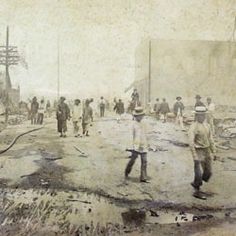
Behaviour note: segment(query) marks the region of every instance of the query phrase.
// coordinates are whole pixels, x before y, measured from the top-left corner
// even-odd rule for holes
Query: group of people
[[[191,125],[188,132],[189,142],[190,149],[193,157],[194,167],[194,179],[191,185],[195,191],[193,195],[194,197],[202,199],[206,199],[206,195],[200,191],[200,187],[202,186],[203,182],[208,182],[212,174],[212,158],[215,154],[216,150],[213,137],[214,133],[214,129],[212,129],[212,125],[214,128],[213,119],[213,111],[215,110],[215,106],[212,102],[211,98],[207,98],[207,106],[201,100],[201,96],[196,94],[196,102],[194,108],[194,113],[195,117],[194,121]],[[125,178],[128,179],[129,175],[136,160],[139,155],[141,158],[141,167],[140,182],[148,182],[147,173],[147,155],[149,147],[148,141],[146,135],[147,133],[145,121],[143,118],[145,115],[144,109],[140,106],[136,106],[134,110],[133,115],[134,119],[133,130],[133,146],[131,150],[130,150],[132,154],[128,163],[125,169]],[[182,122],[183,113],[184,107],[183,103],[181,102],[182,98],[177,96],[173,109],[177,119]],[[169,111],[169,107],[164,98],[163,103],[159,105],[156,111],[168,113]]]
[[[71,119],[72,118],[74,133],[75,137],[81,137],[82,135],[89,136],[89,127],[90,127],[93,120],[93,110],[90,105],[93,101],[93,99],[86,99],[82,105],[80,99],[75,99],[74,104],[72,108],[72,112],[70,112],[70,109],[67,103],[65,103],[66,98],[65,97],[61,97],[58,104],[56,113],[57,123],[57,127],[59,134],[60,132],[60,137],[66,137],[67,127],[67,121]],[[82,133],[80,133],[81,127],[82,129]]]
[[[37,124],[42,125],[44,120],[44,116],[46,112],[49,113],[50,113],[50,107],[51,109],[50,101],[47,101],[46,105],[44,99],[41,99],[39,103],[37,100],[37,97],[33,97],[32,101],[28,101],[30,102],[28,106],[28,114],[30,121],[31,119],[31,124],[33,125]]]

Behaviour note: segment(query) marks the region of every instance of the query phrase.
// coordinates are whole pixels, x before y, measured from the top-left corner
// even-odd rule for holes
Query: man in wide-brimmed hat
[[[60,133],[60,137],[66,137],[67,127],[67,120],[71,119],[70,118],[70,111],[69,107],[65,102],[66,98],[65,97],[61,97],[59,101],[59,103],[57,107],[56,118],[57,116],[58,132]]]
[[[182,100],[182,97],[178,96],[177,98],[176,96],[176,101],[173,107],[173,111],[175,115],[176,119],[176,123],[180,125],[181,129],[184,130],[183,119],[183,112],[185,107],[184,106],[184,105],[181,100]]]
[[[132,154],[131,158],[126,167],[125,172],[125,176],[127,179],[137,158],[140,154],[141,160],[141,170],[140,181],[143,182],[147,182],[147,157],[148,147],[146,133],[146,126],[144,121],[143,120],[144,115],[145,115],[144,111],[142,107],[136,107],[133,113],[134,118],[133,131],[133,141]]]
[[[191,126],[189,130],[189,142],[194,162],[194,176],[195,174],[194,180],[191,184],[196,191],[193,196],[203,199],[206,197],[199,192],[202,181],[208,182],[212,174],[212,168],[211,166],[212,156],[216,151],[212,134],[209,124],[206,121],[205,123],[207,110],[205,106],[197,106],[194,111],[195,115],[195,122]]]

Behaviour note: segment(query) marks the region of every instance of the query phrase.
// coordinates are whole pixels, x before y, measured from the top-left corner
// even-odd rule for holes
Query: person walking
[[[119,100],[115,105],[114,110],[116,113],[117,114],[118,114],[117,122],[119,122],[121,118],[121,115],[124,114],[125,109],[124,108],[124,104],[120,98]]]
[[[80,137],[79,131],[81,126],[82,118],[82,113],[81,104],[80,106],[81,101],[79,99],[75,99],[72,111],[72,118],[73,126],[74,136],[76,137]]]
[[[134,103],[134,108],[140,104],[139,101],[139,94],[137,90],[138,89],[134,89],[132,95],[131,93],[131,98],[133,105]]]
[[[49,100],[48,100],[46,105],[46,109],[47,117],[51,117],[51,104]]]
[[[161,104],[160,105],[160,112],[163,116],[163,122],[164,124],[167,120],[167,113],[171,112],[170,111],[169,104],[167,103],[165,98],[163,98],[163,100]]]
[[[156,101],[155,105],[154,103],[154,108],[153,109],[155,113],[156,119],[159,120],[160,118],[160,105],[159,98],[157,98]]]
[[[65,97],[61,97],[58,104],[57,109],[56,115],[57,121],[58,132],[60,133],[60,137],[66,137],[67,127],[67,120],[70,120],[70,111],[69,107],[65,102],[66,98]]]
[[[212,174],[212,156],[216,154],[216,150],[211,130],[209,124],[205,122],[207,110],[205,106],[196,106],[195,109],[195,122],[190,126],[189,133],[189,143],[191,152],[193,157],[194,165],[194,180],[191,184],[195,190],[194,197],[202,199],[206,199],[203,193],[199,191],[203,183],[203,181],[208,182]]]
[[[31,124],[37,124],[37,118],[39,106],[39,102],[38,104],[37,99],[36,97],[33,97],[31,104],[31,110],[30,108],[31,114]]]
[[[39,106],[38,112],[38,116],[37,123],[38,124],[42,125],[43,123],[45,110],[45,106],[44,99],[41,99]]]
[[[176,119],[176,124],[179,125],[180,125],[181,129],[184,130],[183,119],[183,112],[185,107],[184,106],[184,105],[181,100],[182,100],[182,97],[178,96],[176,99],[176,101],[173,108],[173,111],[175,115]]]
[[[99,105],[100,111],[100,117],[104,117],[105,111],[106,102],[104,98],[102,97],[101,96]]]
[[[134,118],[133,129],[133,146],[131,151],[132,153],[131,158],[128,163],[125,169],[125,178],[128,179],[128,177],[131,172],[133,166],[135,162],[139,155],[141,158],[141,165],[140,182],[147,182],[147,158],[148,146],[146,134],[147,134],[146,125],[144,120],[143,119],[145,115],[144,111],[142,107],[136,107],[133,113]]]
[[[82,117],[82,121],[83,135],[89,136],[89,128],[93,120],[93,110],[90,106],[90,102],[92,102],[88,99],[86,99],[83,109]]]

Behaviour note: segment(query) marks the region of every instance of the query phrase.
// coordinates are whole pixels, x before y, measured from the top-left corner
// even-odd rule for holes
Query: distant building
[[[142,103],[147,105],[150,98],[153,102],[157,97],[161,98],[165,97],[169,101],[174,101],[176,96],[182,96],[187,104],[192,104],[196,94],[200,94],[204,97],[208,96],[212,96],[217,103],[233,104],[236,105],[235,94],[234,88],[236,87],[236,42],[207,41],[155,40],[143,40],[137,48],[135,57],[136,63],[135,80],[132,86],[138,89]]]
[[[14,106],[18,106],[18,105],[20,101],[20,87],[16,88],[12,88],[12,87],[8,89],[8,93],[10,104],[11,102]],[[5,83],[5,73],[1,72],[0,73],[0,98],[3,103],[5,102],[6,96],[7,92],[6,94]]]

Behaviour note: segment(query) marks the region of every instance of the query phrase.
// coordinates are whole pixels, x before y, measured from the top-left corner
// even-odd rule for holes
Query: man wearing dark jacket
[[[117,118],[117,122],[119,122],[122,114],[124,113],[124,104],[120,98],[119,101],[115,104],[114,111],[116,111],[116,113],[120,116]]]
[[[58,128],[58,132],[61,134],[60,137],[66,137],[67,125],[67,120],[71,119],[70,118],[70,110],[68,106],[64,101],[66,100],[65,97],[61,97],[59,103],[57,107],[57,113],[56,113]]]
[[[34,97],[31,104],[31,124],[37,124],[37,114],[38,116],[39,102],[38,104],[37,99],[38,98]]]
[[[161,104],[160,105],[160,112],[164,117],[163,123],[165,123],[167,118],[167,113],[171,112],[170,111],[169,104],[167,103],[165,98],[163,98],[163,100]]]

